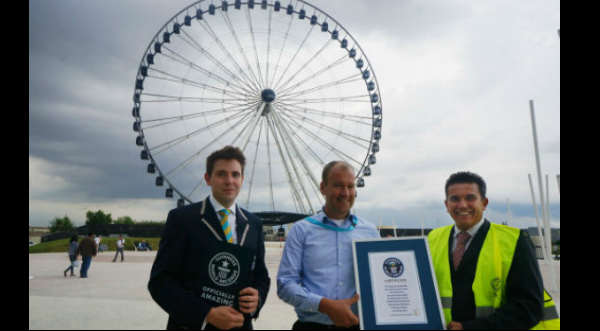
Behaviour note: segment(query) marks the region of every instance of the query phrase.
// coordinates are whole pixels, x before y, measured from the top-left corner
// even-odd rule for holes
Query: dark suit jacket
[[[449,256],[453,290],[452,319],[463,324],[464,329],[504,329],[508,328],[525,329],[531,328],[541,320],[543,311],[543,282],[535,254],[534,248],[528,233],[522,230],[518,239],[511,267],[507,276],[506,287],[506,302],[492,314],[485,318],[475,319],[475,301],[472,287],[480,251],[490,227],[489,221],[485,220],[469,245],[456,271],[453,267],[452,248],[454,233],[453,228],[449,240]],[[487,261],[478,261],[484,263]]]
[[[212,306],[199,297],[200,289],[196,289],[195,293],[183,286],[184,279],[197,267],[197,262],[206,249],[217,242],[215,235],[205,224],[202,219],[209,223],[223,240],[225,236],[212,205],[207,197],[204,201],[174,209],[169,212],[165,227],[162,234],[158,251],[151,272],[148,288],[152,297],[169,315],[167,329],[186,328],[201,328],[209,311]],[[264,259],[265,255],[264,240],[262,222],[259,218],[249,212],[238,207],[236,214],[236,231],[238,242],[241,242],[247,223],[249,227],[243,246],[255,251],[255,267],[249,276],[251,286],[257,289],[259,293],[259,305],[254,316],[256,318],[266,299],[270,284],[270,280]],[[252,328],[250,315],[246,314],[243,328]],[[207,323],[207,329],[213,326]]]

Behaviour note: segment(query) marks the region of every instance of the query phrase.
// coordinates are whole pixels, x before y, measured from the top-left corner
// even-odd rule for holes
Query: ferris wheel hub
[[[261,94],[261,96],[262,100],[266,103],[270,103],[274,101],[275,99],[275,92],[271,89],[264,89]]]

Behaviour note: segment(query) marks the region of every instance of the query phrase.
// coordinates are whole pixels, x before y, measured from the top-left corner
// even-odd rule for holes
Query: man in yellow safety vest
[[[486,196],[486,184],[479,175],[469,172],[459,172],[450,176],[445,184],[446,195],[445,206],[456,224],[435,229],[429,233],[428,240],[444,313],[448,329],[452,330],[469,329],[560,329],[560,321],[553,301],[545,290],[531,239],[525,231],[503,225],[494,224],[483,218],[483,213],[488,203]]]

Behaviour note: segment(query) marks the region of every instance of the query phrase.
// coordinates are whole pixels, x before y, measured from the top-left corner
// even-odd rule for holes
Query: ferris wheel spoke
[[[210,116],[219,115],[232,112],[239,111],[241,107],[245,107],[249,104],[246,105],[226,107],[221,108],[212,110],[177,116],[173,116],[148,120],[140,121],[140,123],[149,123],[154,122],[161,121],[163,122],[141,128],[145,130],[170,124],[203,116],[206,117]]]
[[[309,37],[315,26],[311,26],[311,27],[306,35],[304,39],[298,47],[295,54],[294,55],[288,63],[284,71],[274,85],[274,86],[278,87],[280,82],[283,78],[289,69],[291,65],[300,51],[303,47],[306,41]]]
[[[288,180],[289,186],[297,211],[302,213],[306,213],[306,209],[301,199],[295,182],[292,177],[285,155],[282,149],[281,144],[279,140],[273,119],[269,116],[268,124],[272,134],[276,143],[277,149],[286,173]]]
[[[275,77],[276,77],[283,51],[284,50],[288,39],[289,33],[293,19],[293,18],[290,14],[290,19],[288,25],[281,48],[279,54],[278,58],[277,63],[274,68],[275,69],[273,75],[271,79],[271,84],[275,81]]]
[[[292,99],[290,98],[284,100],[291,104],[315,103],[341,102],[369,103],[372,103],[369,99],[370,96],[368,95],[360,95],[341,97],[320,98],[308,99]]]
[[[305,173],[311,181],[313,185],[312,188],[316,188],[316,192],[317,192],[316,196],[320,198],[319,187],[319,183],[307,163],[305,159],[300,152],[297,146],[294,142],[295,141],[290,134],[291,131],[296,137],[295,131],[290,127],[288,123],[281,118],[277,113],[273,115],[280,124],[280,127],[283,127],[283,132],[285,132],[289,142],[296,154],[298,159],[299,159],[301,164],[304,168]],[[298,139],[298,141],[303,141],[302,139]],[[320,163],[323,164],[322,160]],[[320,161],[320,158],[317,159]]]
[[[237,68],[239,73],[243,75],[246,83],[253,87],[253,89],[257,89],[260,87],[256,85],[256,81],[250,78],[246,73],[240,66],[233,56],[226,47],[215,32],[210,26],[209,24],[202,20],[201,24],[202,28],[210,35],[219,47],[229,58],[232,62]],[[229,26],[231,23],[226,18],[226,23],[227,21]],[[226,11],[222,16],[228,15]]]
[[[158,80],[169,81],[187,86],[195,87],[209,90],[210,91],[216,92],[235,97],[239,97],[240,95],[239,93],[235,93],[231,91],[213,86],[208,84],[198,82],[183,77],[168,73],[158,69],[151,69],[157,72],[168,77],[155,76],[153,75],[148,75],[148,77],[158,79]],[[252,96],[251,95],[243,93],[242,95],[247,98]]]
[[[258,112],[256,112],[257,115],[253,125],[252,129],[248,131],[248,133],[244,142],[242,145],[242,151],[245,151],[248,144],[253,133],[254,133],[256,128],[260,122],[263,117],[264,116],[258,116],[261,114]]]
[[[236,89],[242,93],[252,93],[252,90],[249,90],[247,86],[241,86],[229,80],[224,78],[217,74],[196,64],[177,52],[174,51],[163,45],[164,50],[168,51],[170,54],[163,52],[163,56],[173,61],[189,67],[194,70],[202,73],[208,77],[219,82]]]
[[[248,21],[249,28],[253,46],[255,54],[257,70],[257,74],[260,84],[261,88],[262,88],[266,87],[265,83],[262,77],[262,70],[261,70],[258,56],[258,52],[256,46],[255,35],[252,23],[252,21],[250,12],[250,8],[247,8],[246,12],[246,16]]]
[[[215,142],[230,133],[234,131],[233,129],[241,122],[245,119],[245,116],[239,120],[232,125],[220,135],[218,135],[206,145],[186,159],[170,171],[166,172],[165,176],[170,176],[176,172],[176,171],[181,170],[188,166],[192,161],[202,154],[203,151],[210,146]],[[247,113],[246,117],[247,116],[251,113]]]
[[[305,139],[304,139],[298,135],[297,130],[295,130],[291,129],[289,125],[287,125],[289,132],[293,132],[292,133],[297,139],[300,143],[302,143],[305,149],[312,157],[316,162],[322,166],[326,165],[325,164],[325,163],[317,153],[306,143]]]
[[[283,102],[279,102],[289,111],[293,111],[295,114],[300,112],[310,114],[316,114],[329,117],[341,119],[348,121],[350,121],[367,126],[372,126],[372,117],[370,116],[348,115],[348,114],[332,112],[314,109],[314,108],[301,107],[294,104],[290,104]]]
[[[272,170],[271,154],[270,147],[270,142],[269,135],[270,131],[268,129],[268,121],[269,120],[265,121],[264,122],[266,129],[266,139],[267,153],[269,180],[270,195],[271,201],[272,210],[274,211],[275,209],[275,205],[273,189]]]
[[[205,184],[205,179],[204,181],[203,175],[201,179],[190,192],[188,195],[188,196],[192,196],[200,187],[205,186],[202,184]]]
[[[267,87],[269,87],[269,74],[270,56],[270,52],[271,32],[272,16],[272,12],[271,10],[267,10],[268,20],[268,26],[267,47],[267,58],[266,56],[267,62],[266,60],[265,85]]]
[[[280,90],[284,90],[287,85],[294,79],[295,79],[300,72],[301,72],[315,59],[325,50],[327,46],[329,46],[332,40],[333,39],[327,39],[327,40],[323,46],[312,56],[306,61],[303,65],[299,66],[299,68],[295,73],[291,75],[289,79],[276,89]]]
[[[257,90],[261,88],[260,82],[257,78],[252,69],[246,56],[246,53],[239,40],[237,33],[235,32],[235,28],[232,23],[227,12],[223,12],[222,16],[228,28],[235,40],[238,47],[238,51],[242,56],[247,67],[248,71],[252,77],[251,79],[248,75],[234,59],[232,58],[239,70],[247,79],[247,80],[251,81]]]
[[[314,210],[306,189],[303,182],[302,177],[302,172],[298,168],[301,166],[296,164],[300,161],[299,155],[295,152],[296,156],[295,158],[291,153],[296,151],[293,140],[287,135],[287,131],[279,120],[277,115],[273,115],[273,119],[276,127],[278,128],[280,136],[291,164],[294,171],[295,177],[298,181],[298,185],[300,186],[300,190],[306,200],[310,213],[313,214]]]
[[[256,168],[256,162],[258,158],[258,150],[262,132],[262,117],[263,119],[262,115],[259,121],[261,124],[259,129],[258,138],[256,142],[256,148],[255,148],[253,164],[252,171],[251,175],[249,179],[249,186],[247,198],[246,202],[246,206],[249,206],[250,204],[251,195],[253,186],[253,182]]]
[[[211,62],[215,65],[230,77],[244,85],[251,90],[256,90],[257,87],[243,79],[228,68],[211,53],[199,44],[186,33],[187,38],[180,38],[183,40],[189,45],[205,56]]]
[[[317,135],[316,135],[302,125],[291,118],[287,118],[290,122],[294,124],[294,128],[295,127],[301,130],[310,136],[317,141],[323,146],[338,155],[342,160],[351,161],[359,166],[359,168],[362,167],[362,163],[356,160],[342,151],[336,148],[332,145],[327,142]]]
[[[280,94],[279,99],[284,99],[292,97],[296,97],[308,94],[325,90],[332,87],[337,87],[346,84],[354,82],[363,80],[360,74],[354,74],[342,79],[331,82],[326,83],[307,89],[286,94]]]
[[[237,144],[238,139],[245,140],[241,138],[247,135],[249,136],[253,133],[248,129],[251,125],[255,125],[256,123],[260,118],[260,113],[258,110],[253,112],[253,117],[250,118],[244,126],[240,132],[235,138],[231,144],[231,145],[236,146]],[[258,109],[260,106],[260,102],[258,107],[255,107]]]
[[[331,70],[341,64],[347,61],[347,57],[348,56],[344,55],[325,67],[313,74],[309,74],[307,77],[295,84],[280,91],[281,94],[284,94],[288,92],[288,91],[298,87],[312,80],[317,78],[323,74]]]
[[[317,128],[324,129],[333,134],[339,136],[356,145],[363,148],[368,149],[371,141],[367,139],[352,135],[345,132],[311,119],[307,117],[299,115],[289,110],[284,107],[277,108],[283,111],[283,112],[292,116],[297,119],[307,123]],[[367,145],[362,144],[361,141],[367,143]]]
[[[231,120],[244,115],[242,120],[252,113],[247,111],[243,110],[235,114],[213,123],[209,125],[193,131],[191,133],[181,136],[148,149],[149,151],[154,152],[154,155],[160,154],[162,152],[192,137],[205,131],[205,130],[217,127]]]
[[[144,102],[191,102],[214,103],[220,103],[230,105],[242,105],[249,100],[242,98],[203,98],[199,97],[177,96],[160,94],[154,93],[149,93],[145,92],[141,95],[152,97],[158,98],[159,99],[145,100],[141,100]]]

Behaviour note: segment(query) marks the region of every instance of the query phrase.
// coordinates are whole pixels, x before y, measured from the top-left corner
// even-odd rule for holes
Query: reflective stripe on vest
[[[490,223],[490,227],[480,251],[474,279],[472,287],[476,306],[476,318],[484,318],[493,313],[495,309],[500,307],[505,295],[504,291],[507,277],[520,233],[520,229],[512,228],[507,226]],[[452,305],[452,289],[450,265],[448,256],[449,248],[448,244],[453,225],[435,229],[428,234],[428,241],[431,249],[432,261],[436,276],[446,323],[452,321],[451,311]],[[560,321],[554,303],[544,290],[544,315],[542,321],[533,328],[535,329],[560,329]],[[492,268],[489,267],[489,262],[492,262]]]

